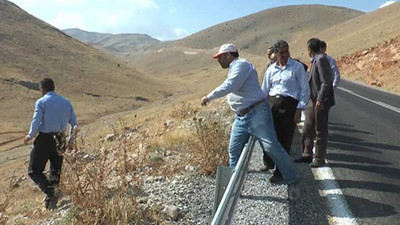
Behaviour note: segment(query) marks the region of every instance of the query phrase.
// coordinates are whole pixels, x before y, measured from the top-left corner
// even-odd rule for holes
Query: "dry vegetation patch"
[[[179,105],[175,105],[168,115],[169,121],[162,116],[148,124],[129,123],[121,119],[109,128],[113,133],[101,138],[95,150],[88,150],[95,147],[85,142],[85,137],[78,138],[75,149],[65,155],[65,159],[60,188],[60,192],[71,202],[69,212],[62,221],[77,224],[161,224],[170,218],[164,215],[165,209],[158,204],[148,205],[142,198],[148,198],[142,189],[142,184],[150,179],[154,180],[185,173],[189,170],[195,174],[204,175],[214,175],[218,165],[228,165],[228,159],[227,146],[228,146],[230,126],[232,118],[228,116],[228,108],[226,104],[222,104],[215,109],[194,107],[187,101]]]

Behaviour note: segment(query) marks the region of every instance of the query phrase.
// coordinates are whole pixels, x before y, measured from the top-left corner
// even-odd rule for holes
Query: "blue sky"
[[[346,7],[366,12],[374,11],[383,5],[395,1],[379,0],[324,0],[320,1],[306,0],[290,0],[282,1],[260,0],[144,0],[35,0],[10,0],[31,14],[47,22],[60,29],[73,28],[78,28],[89,31],[108,33],[144,33],[161,40],[169,40],[178,39],[219,23],[227,21],[270,8],[287,5],[312,4],[320,4]]]

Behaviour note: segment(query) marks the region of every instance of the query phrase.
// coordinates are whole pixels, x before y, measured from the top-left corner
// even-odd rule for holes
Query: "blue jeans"
[[[231,132],[229,147],[230,163],[230,167],[235,168],[244,147],[248,140],[250,135],[254,135],[260,142],[264,150],[268,155],[273,160],[280,171],[284,179],[287,184],[292,184],[297,182],[299,178],[291,159],[278,141],[275,131],[271,111],[268,102],[263,102],[246,114],[245,116],[241,117],[237,115],[233,124]]]

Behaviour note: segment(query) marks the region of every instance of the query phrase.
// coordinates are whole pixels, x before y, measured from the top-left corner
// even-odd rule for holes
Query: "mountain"
[[[241,57],[251,59],[254,64],[259,67],[260,75],[265,63],[265,50],[271,45],[279,39],[284,39],[291,42],[301,38],[306,35],[311,35],[347,20],[364,14],[362,12],[350,9],[338,7],[317,5],[301,5],[297,6],[288,6],[270,9],[253,14],[237,19],[219,24],[206,29],[180,40],[175,41],[168,43],[163,46],[154,46],[150,48],[145,52],[130,58],[131,62],[142,71],[159,76],[179,76],[187,74],[195,74],[209,68],[217,68],[218,64],[211,57],[218,49],[221,44],[228,42],[234,43],[239,48]]]
[[[346,8],[320,5],[298,5],[296,6],[287,6],[269,9],[237,19],[221,23],[196,33],[174,43],[191,48],[207,49],[211,49],[228,42],[233,43],[239,48],[254,54],[264,54],[266,49],[275,42],[280,39],[284,39],[290,42],[294,41],[304,36],[308,36],[361,15],[365,13],[355,10]]]
[[[90,32],[86,31],[76,28],[70,28],[72,29],[67,29],[61,30],[65,33],[72,37],[81,41],[85,43],[98,42],[106,38],[113,36],[113,34],[107,33]]]
[[[62,31],[74,38],[91,45],[105,49],[115,54],[120,54],[125,55],[134,54],[141,50],[154,45],[160,43],[160,41],[145,34],[113,34],[105,33],[89,32],[75,28],[73,29],[66,29]]]
[[[54,79],[57,92],[70,99],[75,108],[81,122],[90,120],[106,114],[136,108],[166,96],[168,87],[167,82],[144,74],[131,67],[128,62],[118,59],[111,54],[105,53],[74,39],[52,26],[32,16],[13,3],[5,0],[0,0],[0,101],[2,105],[0,112],[1,121],[0,128],[5,131],[27,129],[32,116],[35,100],[40,97],[37,83],[46,76]]]
[[[328,45],[328,53],[336,58],[348,55],[350,59],[358,59],[360,54],[366,51],[373,55],[378,56],[377,50],[381,45],[395,52],[397,48],[384,44],[400,36],[400,3],[396,3],[366,14],[355,10],[338,7],[317,5],[288,6],[270,9],[238,19],[219,24],[201,31],[183,39],[171,42],[162,47],[156,46],[151,48],[146,52],[130,58],[131,62],[142,71],[162,77],[178,77],[186,81],[193,80],[193,90],[212,90],[199,86],[209,85],[217,80],[221,81],[225,75],[218,67],[218,63],[210,57],[218,50],[219,45],[226,42],[233,42],[240,50],[240,57],[249,59],[256,66],[261,78],[266,59],[264,53],[266,48],[280,38],[288,40],[292,57],[299,58],[305,62],[309,60],[306,45],[307,40],[312,37],[317,37],[326,41]],[[378,60],[374,65],[378,68],[372,68],[365,66],[356,68],[357,72],[352,67],[345,65],[341,68],[343,77],[363,82],[367,84],[377,84],[388,90],[398,91],[397,82],[391,82],[398,80],[399,64],[397,58],[391,63],[382,63]],[[358,65],[356,61],[342,59],[342,63]],[[387,57],[380,56],[373,59],[380,58],[384,59]],[[391,41],[390,45],[398,42]],[[381,70],[382,64],[386,68]],[[367,79],[364,74],[369,74]],[[214,81],[210,78],[214,76]]]
[[[291,53],[295,56],[303,56],[303,59],[307,58],[305,44],[308,39],[312,37],[316,37],[326,41],[328,46],[327,51],[329,54],[335,57],[339,57],[372,47],[381,43],[400,36],[400,2],[398,2],[382,8],[366,14],[362,15],[325,29],[311,34],[306,35],[299,39],[291,43]]]

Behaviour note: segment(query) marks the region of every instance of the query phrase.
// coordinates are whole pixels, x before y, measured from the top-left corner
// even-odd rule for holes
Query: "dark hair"
[[[40,88],[44,89],[44,90],[52,92],[52,90],[53,92],[55,88],[53,80],[50,78],[45,78],[41,81],[40,82]]]
[[[289,45],[287,41],[283,40],[281,40],[277,41],[273,46],[275,54],[277,52],[279,52],[280,48],[285,47],[289,47]]]
[[[322,48],[326,48],[327,46],[326,42],[321,40],[320,46],[321,50]]]
[[[230,52],[231,55],[237,58],[239,57],[239,53],[237,52]]]
[[[310,48],[313,53],[316,53],[320,52],[321,41],[318,39],[316,38],[312,38],[307,41],[307,47]]]

